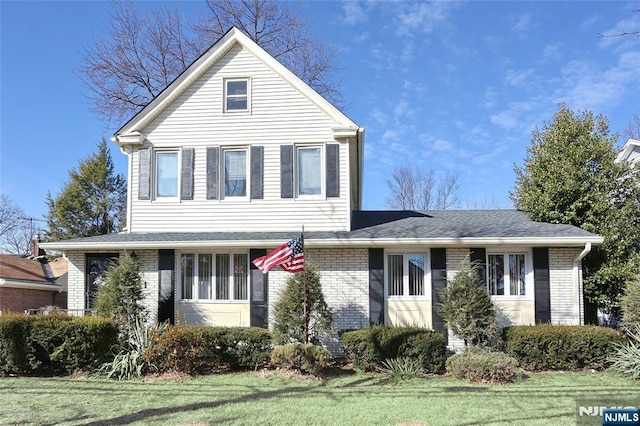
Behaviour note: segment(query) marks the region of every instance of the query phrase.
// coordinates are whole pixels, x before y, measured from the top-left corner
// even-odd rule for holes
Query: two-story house
[[[157,319],[227,326],[266,326],[289,273],[275,269],[264,275],[250,262],[298,235],[305,228],[305,259],[319,267],[324,294],[334,310],[337,329],[364,327],[374,323],[407,324],[444,329],[437,312],[437,294],[465,259],[481,263],[483,277],[505,324],[532,324],[536,322],[579,324],[583,322],[581,260],[602,238],[572,226],[533,222],[522,212],[510,210],[490,211],[362,211],[364,129],[352,121],[237,29],[231,29],[151,102],[116,132],[112,139],[128,157],[127,229],[122,233],[42,244],[46,248],[64,251],[69,260],[69,309],[91,308],[97,279],[110,260],[128,251],[138,258],[146,292],[146,306]]]

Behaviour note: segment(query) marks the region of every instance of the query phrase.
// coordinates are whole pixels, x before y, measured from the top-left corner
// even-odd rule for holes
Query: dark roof
[[[305,240],[363,241],[388,240],[398,241],[419,239],[448,242],[460,239],[471,240],[494,239],[515,242],[519,239],[527,239],[548,240],[550,244],[555,240],[575,240],[576,244],[597,240],[598,236],[571,225],[543,223],[530,220],[524,212],[513,210],[445,210],[441,211],[354,211],[352,217],[352,232],[305,232]],[[44,247],[57,248],[80,243],[84,245],[95,244],[97,248],[101,243],[134,245],[138,244],[148,246],[154,243],[162,245],[173,242],[187,243],[191,242],[216,241],[238,242],[247,241],[287,241],[300,231],[293,229],[289,232],[183,232],[131,233],[112,234],[43,244]]]

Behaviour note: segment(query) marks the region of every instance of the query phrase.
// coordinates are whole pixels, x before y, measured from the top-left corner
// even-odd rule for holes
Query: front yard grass
[[[0,424],[33,424],[42,425],[67,424],[110,425],[115,424],[228,425],[404,425],[472,425],[525,424],[529,425],[576,424],[577,402],[585,399],[618,398],[628,404],[630,399],[640,406],[640,387],[637,382],[610,373],[568,372],[564,373],[530,373],[528,378],[509,385],[481,385],[439,376],[414,380],[397,385],[382,384],[378,375],[350,375],[323,380],[287,378],[277,374],[245,373],[213,375],[181,380],[163,379],[118,382],[93,378],[0,378]]]

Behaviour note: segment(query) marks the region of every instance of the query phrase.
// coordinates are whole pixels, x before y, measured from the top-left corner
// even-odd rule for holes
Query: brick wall
[[[37,309],[45,306],[49,306],[53,304],[53,297],[57,292],[42,290],[29,289],[6,287],[2,287],[0,290],[0,311],[5,312],[19,312],[21,313],[28,309]]]
[[[310,249],[305,251],[305,260],[317,266],[320,272],[321,283],[323,292],[328,305],[334,310],[334,324],[337,330],[368,327],[369,297],[368,249]],[[291,274],[284,272],[278,268],[269,272],[269,327],[272,328],[274,320],[274,307]],[[341,349],[336,335],[331,335],[323,343],[333,354],[340,354]]]
[[[76,251],[71,251],[66,253],[68,260],[68,296],[67,303],[68,309],[72,310],[81,311],[85,309],[85,276],[84,276],[86,265],[84,252]]]
[[[580,254],[583,248],[550,248],[549,253],[551,318],[551,322],[555,324],[563,324],[576,325],[581,324],[579,304],[579,297],[578,288],[576,288],[576,279],[579,278],[581,284],[581,265],[579,264],[577,270],[574,270],[573,260]]]
[[[157,317],[159,301],[159,282],[158,259],[158,250],[135,250],[135,253],[138,259],[139,269],[143,283],[144,300],[144,304],[147,310],[149,321],[154,321]]]

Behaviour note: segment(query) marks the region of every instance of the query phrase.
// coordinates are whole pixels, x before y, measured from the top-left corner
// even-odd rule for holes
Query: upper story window
[[[157,151],[155,157],[155,162],[156,166],[155,173],[155,194],[156,198],[161,198],[178,197],[178,151]]]
[[[231,301],[248,301],[248,284],[249,256],[245,253],[182,253],[180,259],[180,287],[182,300]]]
[[[487,286],[490,295],[503,296],[522,296],[526,295],[526,281],[527,271],[525,254],[521,253],[492,253],[487,255]]]
[[[225,90],[225,112],[245,111],[249,111],[249,79],[243,78],[245,79],[228,79],[224,80]]]
[[[321,195],[322,191],[322,152],[321,147],[297,147],[296,152],[296,175],[297,193],[299,196],[312,195]]]
[[[409,297],[423,297],[427,295],[426,281],[427,275],[427,267],[426,262],[427,256],[423,253],[395,253],[386,255],[386,273],[387,295],[392,298]]]
[[[227,149],[223,151],[223,197],[247,197],[247,180],[248,160],[247,149]]]

